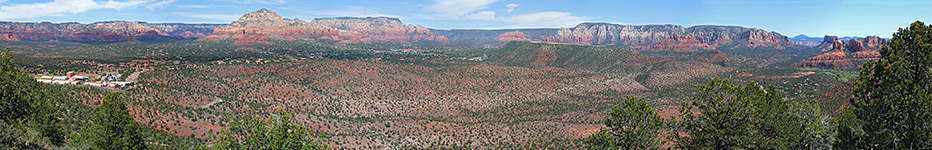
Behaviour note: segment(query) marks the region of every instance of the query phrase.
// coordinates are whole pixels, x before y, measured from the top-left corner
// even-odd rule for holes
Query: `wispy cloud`
[[[510,28],[530,28],[553,27],[571,27],[588,19],[587,17],[576,16],[571,13],[567,12],[538,12],[536,13],[518,15],[508,18],[507,17],[505,21],[511,22],[517,24],[507,27]]]
[[[231,22],[236,20],[242,15],[232,14],[204,14],[200,13],[182,12],[173,12],[172,14],[180,16],[187,17],[205,19],[223,21],[231,21]]]
[[[178,0],[165,0],[163,1],[152,3],[146,6],[145,7],[150,10],[154,10],[154,8],[161,8],[165,6],[166,5],[176,2]]]
[[[236,3],[247,4],[257,4],[255,3],[262,4],[283,4],[288,3],[284,0],[234,0],[232,1]]]
[[[479,12],[472,14],[466,16],[467,19],[476,20],[481,20],[488,21],[496,19],[496,13],[493,11],[481,11],[483,12]]]
[[[438,14],[433,15],[445,19],[458,19],[467,15],[488,15],[488,13],[478,14],[471,14],[474,12],[488,8],[489,5],[500,0],[433,0],[433,4],[426,6],[427,10]]]
[[[105,9],[109,9],[120,10],[129,8],[144,7],[151,9],[157,8],[174,2],[175,0],[156,1],[152,0],[138,0],[116,1],[97,2],[92,0],[55,0],[50,2],[6,5],[0,6],[0,19],[8,19],[31,18],[47,16],[64,16],[68,14],[76,14],[85,12],[90,10]]]
[[[184,8],[194,8],[198,9],[207,8],[211,8],[210,6],[202,5],[179,5],[175,7]]]
[[[336,16],[357,17],[393,17],[397,18],[398,16],[387,14],[382,13],[378,12],[378,9],[358,7],[359,6],[348,6],[348,7],[340,9],[335,10],[319,11],[307,11],[307,12],[320,15],[329,16]]]
[[[506,5],[507,11],[505,11],[509,13],[513,11],[514,11],[515,8],[521,5],[517,4],[510,3],[512,4],[508,4]]]

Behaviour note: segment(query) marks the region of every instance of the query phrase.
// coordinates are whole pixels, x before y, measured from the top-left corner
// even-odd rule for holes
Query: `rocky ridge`
[[[823,42],[817,47],[822,47],[824,51],[829,51],[823,54],[818,55],[796,64],[793,66],[802,67],[809,67],[824,68],[844,70],[857,68],[860,64],[872,60],[880,59],[880,54],[878,50],[881,46],[887,43],[886,39],[880,38],[876,36],[869,36],[864,38],[854,39],[850,39],[847,41],[842,40],[836,36],[825,36]]]
[[[315,19],[309,22],[298,19],[286,20],[276,13],[266,9],[261,9],[255,12],[249,13],[228,25],[217,27],[211,34],[200,39],[204,41],[227,40],[236,40],[235,44],[250,45],[258,43],[270,44],[270,40],[294,41],[299,40],[308,41],[325,40],[336,41],[342,43],[379,43],[406,44],[432,42],[448,42],[445,37],[435,34],[425,27],[412,25],[406,25],[396,18],[379,17],[353,18],[348,17]]]
[[[70,23],[52,23],[48,22],[34,23],[4,22],[0,22],[0,34],[8,35],[12,35],[19,40],[42,41],[51,41],[49,40],[62,41],[91,42],[114,42],[144,40],[159,40],[189,38],[195,38],[204,35],[212,30],[212,26],[218,26],[220,25],[202,24],[166,24],[138,22],[118,21],[109,21],[105,22],[98,22],[90,24]],[[13,40],[8,37],[0,40]]]
[[[709,25],[686,27],[675,25],[626,25],[603,23],[583,23],[571,28],[549,29],[535,29],[539,30],[550,30],[551,33],[539,32],[545,34],[531,34],[526,38],[518,38],[512,40],[554,42],[589,45],[614,45],[634,47],[641,50],[658,52],[662,51],[693,52],[701,50],[746,48],[768,47],[782,49],[794,46],[787,37],[775,32],[768,32],[761,29],[748,28],[735,26],[721,26]],[[479,38],[461,38],[460,34],[482,35],[482,34],[458,32],[451,32],[443,35],[452,37],[452,42],[460,43],[464,40],[476,40]],[[498,37],[510,37],[509,32],[475,30],[472,32],[480,32],[497,33],[495,40],[500,43],[507,39]]]

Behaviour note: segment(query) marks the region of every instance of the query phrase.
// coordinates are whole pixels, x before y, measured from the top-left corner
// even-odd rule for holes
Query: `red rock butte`
[[[887,43],[887,40],[876,36],[870,36],[858,39],[851,39],[847,41],[842,40],[836,36],[825,36],[823,41],[820,47],[824,47],[823,51],[830,51],[823,54],[815,56],[804,61],[793,65],[799,67],[811,67],[837,69],[854,69],[858,67],[857,64],[872,60],[876,60],[880,58],[880,54],[878,50],[881,46]]]

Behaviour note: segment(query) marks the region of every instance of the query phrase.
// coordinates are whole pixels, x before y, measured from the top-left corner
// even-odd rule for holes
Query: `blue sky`
[[[581,22],[604,22],[637,25],[651,24],[704,25],[736,25],[776,31],[788,36],[803,34],[814,36],[830,35],[853,36],[877,35],[888,38],[899,27],[903,27],[916,20],[932,22],[932,0],[719,0],[399,0],[395,1],[385,0],[307,0],[303,1],[293,0],[0,0],[0,20],[26,22],[73,22],[90,23],[98,21],[119,20],[155,22],[207,23],[229,23],[246,13],[265,8],[275,11],[284,17],[308,20],[315,18],[349,16],[353,17],[380,16],[396,17],[408,24],[419,24],[429,28],[446,29],[486,29],[554,27],[572,27]]]

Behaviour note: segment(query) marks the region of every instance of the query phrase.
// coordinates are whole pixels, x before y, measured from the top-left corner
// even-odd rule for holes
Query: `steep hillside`
[[[569,44],[529,42],[511,42],[500,48],[492,50],[488,53],[489,57],[488,61],[514,66],[541,67],[550,66],[571,69],[578,69],[598,71],[625,72],[631,72],[636,71],[647,65],[650,65],[654,61],[663,61],[651,59],[641,54],[635,49],[617,46],[589,46]]]

